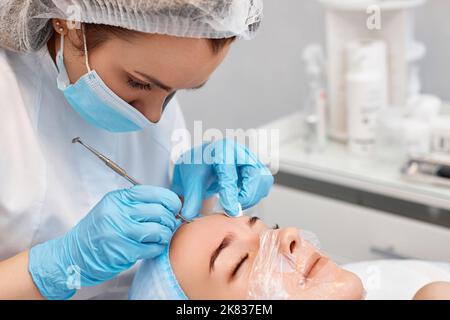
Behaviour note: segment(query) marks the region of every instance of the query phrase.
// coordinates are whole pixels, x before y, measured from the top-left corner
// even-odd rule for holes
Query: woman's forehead
[[[222,214],[216,214],[207,216],[194,219],[192,222],[183,224],[176,233],[180,233],[183,235],[187,234],[189,236],[192,234],[199,235],[206,234],[212,231],[217,232],[230,227],[238,221],[232,221],[232,219]]]
[[[184,243],[183,247],[187,247],[201,245],[204,249],[209,246],[213,247],[214,242],[221,241],[229,232],[238,232],[239,228],[248,220],[248,217],[232,218],[228,217],[223,214],[216,214],[199,218],[190,223],[184,224],[178,229],[173,238],[172,242],[175,246],[179,241]]]
[[[182,264],[188,270],[191,268],[207,268],[210,256],[220,243],[226,234],[231,229],[230,225],[234,222],[227,222],[230,218],[217,214],[217,215],[199,218],[192,222],[181,226],[176,232],[171,242],[170,257],[176,272],[183,272],[175,267]]]
[[[121,63],[133,64],[133,67],[148,73],[156,73],[160,77],[165,76],[164,80],[174,86],[179,84],[173,83],[175,79],[171,79],[173,73],[178,78],[184,75],[191,80],[193,85],[199,84],[208,79],[211,73],[223,59],[228,50],[224,50],[220,54],[216,54],[212,51],[209,43],[204,39],[179,38],[175,37],[155,35],[141,35],[129,41],[118,39],[113,39],[105,46],[115,47],[108,51],[121,52]],[[200,79],[190,79],[197,76]]]

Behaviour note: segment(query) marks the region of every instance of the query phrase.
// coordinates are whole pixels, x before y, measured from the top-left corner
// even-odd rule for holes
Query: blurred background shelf
[[[324,152],[319,154],[309,154],[304,152],[302,144],[298,138],[291,141],[287,141],[280,147],[280,168],[282,172],[344,186],[358,190],[377,194],[438,208],[450,210],[450,192],[448,188],[417,183],[413,183],[402,178],[400,170],[403,163],[384,162],[376,158],[363,158],[350,155],[346,146],[339,143],[330,142]]]
[[[295,113],[268,124],[262,128],[280,130],[279,178],[277,181],[289,183],[285,177],[302,177],[306,179],[318,181],[331,185],[338,186],[352,190],[373,194],[438,209],[450,210],[450,189],[443,187],[411,182],[404,179],[401,174],[400,169],[405,163],[380,160],[376,157],[360,157],[350,154],[346,145],[338,142],[329,141],[322,153],[308,153],[304,150],[301,139],[301,113]]]

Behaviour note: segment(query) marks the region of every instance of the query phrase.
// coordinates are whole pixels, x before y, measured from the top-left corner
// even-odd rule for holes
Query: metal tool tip
[[[72,143],[76,143],[80,142],[80,137],[75,137],[77,138],[72,139]]]

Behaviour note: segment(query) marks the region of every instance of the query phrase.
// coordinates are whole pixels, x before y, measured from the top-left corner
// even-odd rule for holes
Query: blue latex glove
[[[201,209],[203,200],[210,198],[214,193],[219,193],[221,205],[230,216],[237,216],[239,212],[239,203],[244,210],[255,205],[263,198],[267,196],[275,180],[268,168],[262,163],[257,158],[251,151],[244,146],[227,139],[204,144],[189,151],[182,155],[175,165],[173,181],[171,189],[180,196],[184,197],[184,202],[182,213],[185,218],[191,219],[197,216]]]
[[[44,297],[48,299],[66,299],[71,297],[76,291],[73,286],[94,286],[112,278],[133,266],[137,260],[156,257],[162,253],[171,239],[176,226],[176,215],[181,209],[181,202],[178,196],[170,190],[162,188],[149,186],[136,186],[132,188],[108,193],[76,226],[63,236],[36,246],[30,250],[29,261],[29,270],[36,285]]]

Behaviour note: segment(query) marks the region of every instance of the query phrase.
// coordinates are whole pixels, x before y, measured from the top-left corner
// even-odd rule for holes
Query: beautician
[[[205,85],[211,75],[224,59],[234,39],[250,39],[258,28],[262,17],[262,0],[157,0],[141,1],[119,0],[0,0],[0,299],[68,299],[76,294],[76,298],[125,298],[133,275],[133,266],[139,260],[158,256],[169,242],[178,222],[176,217],[180,212],[187,219],[193,219],[200,210],[203,201],[218,191],[222,205],[230,216],[237,216],[239,209],[252,207],[268,194],[274,180],[267,168],[245,147],[228,140],[207,143],[185,153],[183,159],[209,148],[215,150],[209,162],[176,161],[172,183],[170,177],[172,150],[179,147],[171,134],[185,128],[183,116],[175,97],[177,90],[197,89]],[[78,136],[119,164],[142,184],[132,187],[81,146],[71,142]],[[231,162],[226,154],[233,151]],[[215,108],[212,102],[204,108]]]

